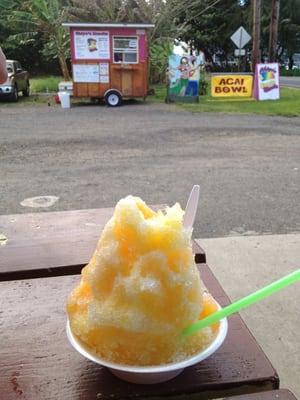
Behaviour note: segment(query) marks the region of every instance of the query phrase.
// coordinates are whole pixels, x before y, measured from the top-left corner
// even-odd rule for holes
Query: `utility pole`
[[[260,47],[261,33],[261,0],[252,0],[253,23],[253,29],[252,36],[253,40],[252,55],[252,71],[255,72],[255,65],[261,61]]]
[[[269,47],[269,62],[275,62],[276,60],[277,51],[278,33],[279,20],[280,6],[280,0],[272,0],[272,6],[271,13],[270,26]]]

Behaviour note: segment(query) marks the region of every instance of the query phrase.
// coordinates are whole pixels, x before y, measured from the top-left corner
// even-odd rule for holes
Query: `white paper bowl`
[[[181,373],[183,369],[198,363],[212,355],[222,344],[227,334],[228,328],[227,318],[220,320],[219,330],[217,335],[214,340],[209,346],[199,353],[181,362],[155,366],[145,367],[125,365],[116,364],[103,359],[92,353],[83,344],[71,331],[69,321],[67,321],[66,332],[69,340],[71,344],[77,351],[88,359],[96,363],[106,367],[116,376],[121,379],[132,383],[141,384],[154,384],[167,381],[175,377]]]

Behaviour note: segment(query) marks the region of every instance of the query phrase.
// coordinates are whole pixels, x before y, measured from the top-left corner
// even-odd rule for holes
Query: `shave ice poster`
[[[279,63],[266,63],[264,64],[256,64],[255,81],[255,96],[257,100],[276,100],[280,98],[279,70]]]

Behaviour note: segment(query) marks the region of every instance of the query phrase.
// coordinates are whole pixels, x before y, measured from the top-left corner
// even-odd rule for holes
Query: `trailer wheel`
[[[121,105],[122,103],[122,97],[119,92],[115,90],[110,90],[105,96],[105,101],[107,105],[107,106],[112,107],[116,107]]]

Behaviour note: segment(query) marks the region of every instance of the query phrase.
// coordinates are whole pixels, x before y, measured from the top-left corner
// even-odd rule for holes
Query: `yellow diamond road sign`
[[[241,48],[242,49],[251,39],[251,37],[245,29],[241,26],[242,27],[238,28],[236,32],[230,37],[233,42],[236,46],[237,48]]]

